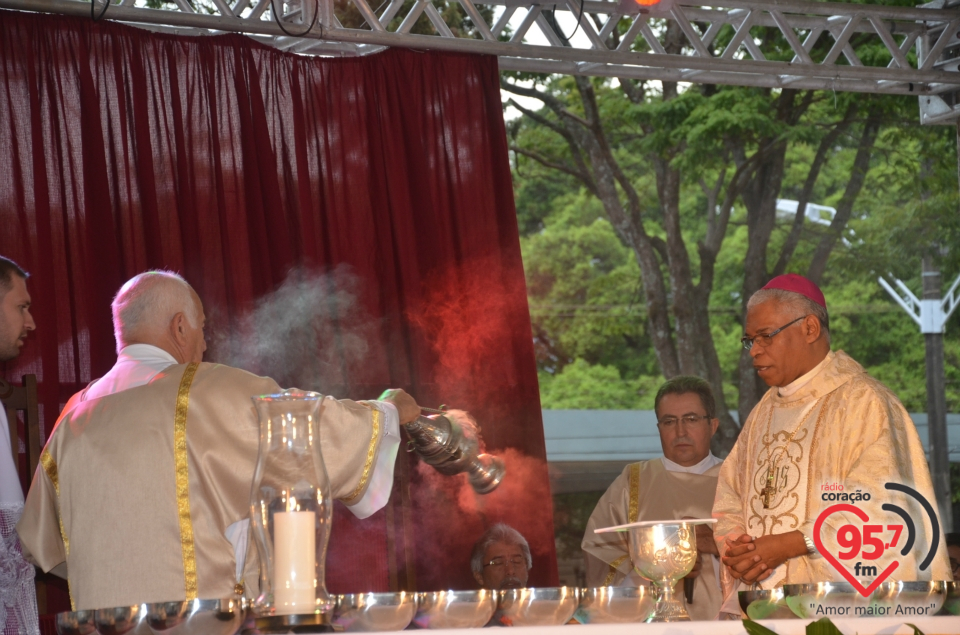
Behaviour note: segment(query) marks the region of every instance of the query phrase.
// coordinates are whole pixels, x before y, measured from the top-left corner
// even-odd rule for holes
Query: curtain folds
[[[507,455],[511,481],[490,497],[478,500],[455,479],[440,480],[402,451],[389,507],[365,522],[337,512],[327,579],[332,592],[473,587],[468,564],[470,547],[484,527],[502,519],[526,534],[535,557],[530,584],[555,584],[557,574],[537,381],[499,91],[497,60],[491,57],[392,50],[362,58],[320,59],[283,53],[238,35],[183,37],[75,18],[2,11],[0,15],[0,252],[27,267],[37,327],[19,358],[2,369],[9,380],[37,373],[46,435],[67,397],[109,369],[116,357],[108,304],[120,285],[132,275],[154,267],[180,271],[200,293],[208,316],[209,360],[244,365],[284,383],[349,398],[375,398],[386,386],[404,387],[425,405],[451,404],[476,415],[489,449]]]

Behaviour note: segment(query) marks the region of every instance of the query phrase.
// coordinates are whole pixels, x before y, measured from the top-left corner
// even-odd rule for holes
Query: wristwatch
[[[820,555],[813,541],[810,537],[803,533],[803,537],[807,550],[807,555]]]

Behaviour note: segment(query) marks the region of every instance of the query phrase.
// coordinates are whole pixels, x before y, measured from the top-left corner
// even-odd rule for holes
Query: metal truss
[[[919,95],[937,98],[928,124],[954,117],[954,93],[960,92],[960,9],[942,7],[954,0],[943,0],[915,8],[789,0],[718,0],[708,5],[696,0],[662,0],[657,8],[643,12],[633,0],[385,0],[378,6],[368,0],[170,0],[157,8],[148,8],[143,0],[60,0],[0,0],[0,7],[75,15],[101,14],[104,19],[138,23],[149,28],[173,29],[180,33],[243,32],[284,50],[310,55],[363,55],[388,46],[467,52],[497,55],[502,70],[754,86]],[[676,22],[686,38],[680,53],[666,53],[667,20]],[[568,40],[564,35],[578,25],[578,35]],[[869,60],[858,52],[870,50]]]

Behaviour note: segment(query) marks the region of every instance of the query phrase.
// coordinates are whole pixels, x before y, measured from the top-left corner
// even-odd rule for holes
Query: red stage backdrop
[[[27,267],[37,329],[18,360],[2,369],[9,380],[37,373],[46,435],[67,397],[110,368],[116,358],[108,303],[128,277],[153,267],[180,271],[199,292],[208,314],[209,361],[227,361],[275,376],[281,383],[351,398],[375,398],[386,386],[404,387],[426,405],[445,403],[474,413],[489,447],[507,458],[508,476],[498,492],[477,499],[461,479],[443,479],[401,450],[390,505],[370,519],[359,522],[341,508],[335,517],[327,584],[335,592],[472,588],[468,550],[485,527],[502,520],[518,528],[530,541],[534,559],[530,585],[557,584],[550,499],[537,382],[495,57],[390,50],[360,59],[318,59],[285,54],[240,36],[178,37],[105,22],[0,11],[0,252]]]

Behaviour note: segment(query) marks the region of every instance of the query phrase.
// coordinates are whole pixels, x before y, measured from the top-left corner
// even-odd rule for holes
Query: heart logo
[[[846,512],[854,514],[866,523],[870,520],[866,512],[850,504],[838,504],[827,508],[819,515],[814,527],[814,542],[820,554],[831,563],[834,567],[862,596],[867,597],[898,568],[899,562],[895,561],[879,574],[869,586],[864,587],[836,557],[826,549],[821,539],[821,529],[824,522],[830,515],[840,512]]]

